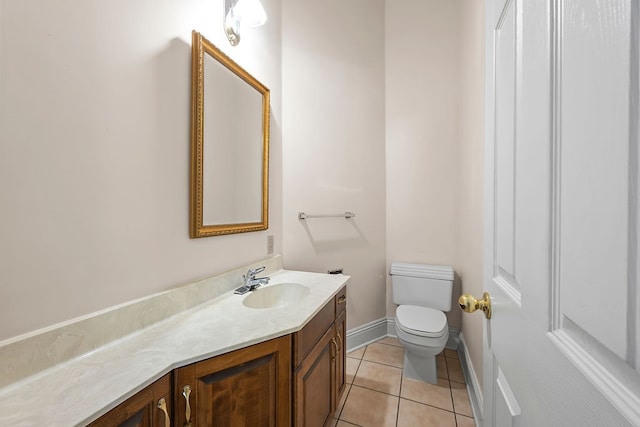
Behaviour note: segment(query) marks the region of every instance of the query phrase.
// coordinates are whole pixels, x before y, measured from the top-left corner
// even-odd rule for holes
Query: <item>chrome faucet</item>
[[[255,275],[265,270],[265,266],[263,266],[255,269],[249,269],[243,277],[244,285],[234,291],[235,294],[243,294],[252,291],[256,289],[262,285],[268,283],[270,279],[269,277],[256,278]]]

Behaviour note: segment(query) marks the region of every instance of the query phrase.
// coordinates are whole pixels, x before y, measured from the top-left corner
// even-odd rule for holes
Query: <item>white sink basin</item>
[[[281,283],[279,284],[267,285],[263,288],[254,291],[244,298],[243,303],[247,307],[256,309],[275,308],[284,307],[299,302],[310,293],[309,287],[296,283]]]

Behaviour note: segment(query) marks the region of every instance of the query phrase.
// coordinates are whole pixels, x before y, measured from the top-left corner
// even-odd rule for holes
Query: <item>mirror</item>
[[[191,238],[264,230],[268,229],[268,169],[269,147],[270,90],[262,84],[195,30],[192,34],[192,71],[190,233]]]

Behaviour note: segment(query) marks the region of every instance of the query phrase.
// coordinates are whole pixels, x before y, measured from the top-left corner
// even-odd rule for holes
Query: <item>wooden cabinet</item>
[[[293,335],[294,383],[294,426],[299,427],[322,427],[328,422],[336,409],[345,386],[345,360],[346,355],[344,343],[346,324],[346,287],[343,287],[335,298],[325,305],[311,321],[300,331]]]
[[[254,427],[324,426],[336,409],[345,386],[346,287],[343,287],[299,332],[231,352],[176,369],[132,397],[89,425],[93,427],[225,427],[237,426]]]
[[[289,426],[291,413],[290,406],[291,392],[291,336],[285,336],[248,347],[177,369],[175,373],[175,425],[195,427],[222,427],[239,426],[264,427]]]
[[[169,427],[172,405],[172,388],[171,373],[166,375],[130,398],[90,424],[88,427]]]

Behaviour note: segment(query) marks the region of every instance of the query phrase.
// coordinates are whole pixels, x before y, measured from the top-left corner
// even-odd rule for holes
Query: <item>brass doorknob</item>
[[[474,312],[479,309],[483,311],[487,319],[491,319],[491,300],[490,296],[488,292],[483,292],[483,297],[480,301],[471,295],[467,294],[461,295],[458,301],[460,308],[464,311],[468,313]]]

